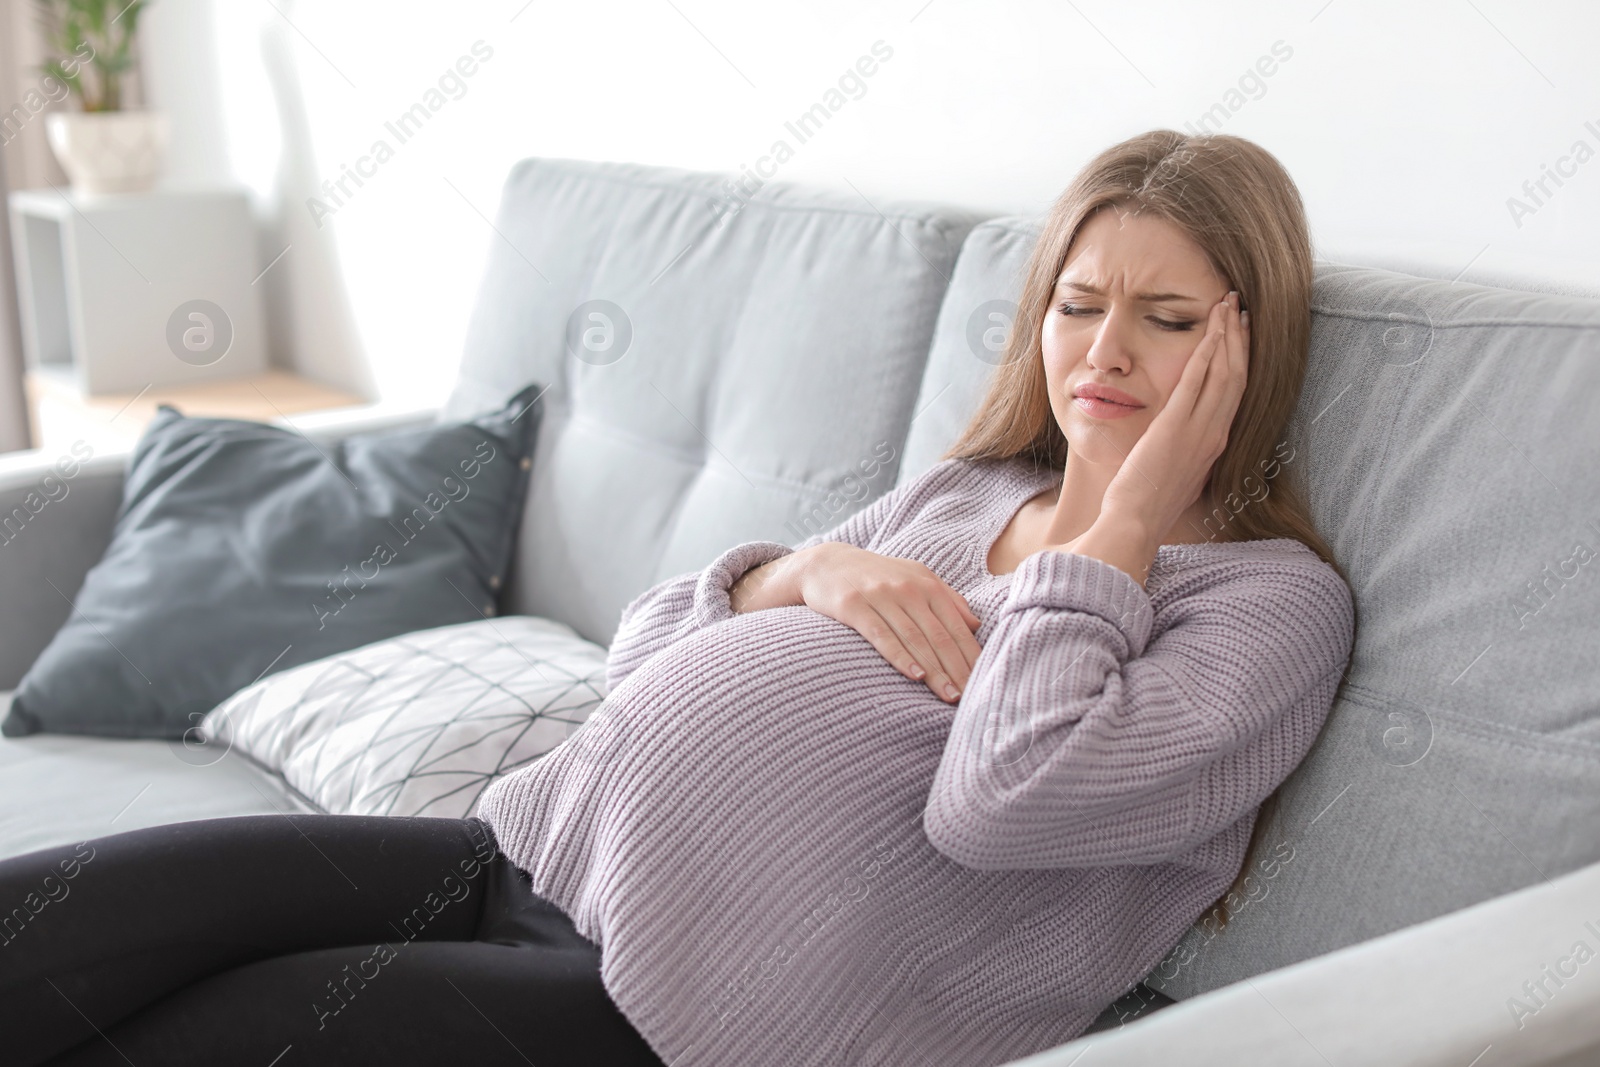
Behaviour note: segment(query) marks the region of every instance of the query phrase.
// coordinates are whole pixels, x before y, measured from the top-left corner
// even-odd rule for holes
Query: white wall
[[[440,398],[451,380],[491,232],[500,183],[513,161],[529,156],[624,160],[737,173],[784,138],[795,151],[774,178],[820,184],[865,197],[942,200],[1003,213],[1042,212],[1082,164],[1106,145],[1155,126],[1183,129],[1219,104],[1220,129],[1260,142],[1286,163],[1306,199],[1320,256],[1377,265],[1420,265],[1441,276],[1491,280],[1522,275],[1600,285],[1600,5],[1576,0],[1324,0],[1143,3],[943,0],[864,3],[839,0],[780,9],[723,0],[422,2],[159,0],[145,15],[147,92],[176,122],[171,185],[236,180],[257,191],[264,216],[261,265],[289,249],[269,274],[277,359],[318,378],[406,403]],[[480,39],[493,53],[405,144],[383,126],[418,101]],[[880,40],[893,53],[804,145],[783,125],[813,106]],[[395,153],[318,228],[305,201],[383,139]],[[1571,174],[1531,198],[1523,186],[1559,165]],[[1249,73],[1277,46],[1270,77]],[[1533,211],[1514,219],[1508,198],[1521,197]]]

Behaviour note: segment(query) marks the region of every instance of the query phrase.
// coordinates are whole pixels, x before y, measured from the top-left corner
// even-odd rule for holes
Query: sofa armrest
[[[71,603],[89,569],[101,558],[107,546],[120,501],[128,454],[124,452],[97,454],[80,442],[76,454],[34,450],[0,455],[0,690],[12,690],[69,614]]]
[[[64,621],[89,569],[101,559],[111,539],[130,451],[98,453],[80,441],[66,452],[35,450],[0,454],[0,691],[12,690]],[[294,429],[322,445],[354,434],[400,430],[432,424],[438,411],[382,403],[306,414],[272,421]]]
[[[1284,1067],[1358,1067],[1397,1064],[1436,1067],[1574,1064],[1600,1062],[1600,881],[1600,863],[1475,906],[1197,996],[1118,1029],[1103,1031],[1010,1063],[1005,1067],[1067,1067],[1082,1057],[1096,1067],[1153,1064],[1272,1064]]]

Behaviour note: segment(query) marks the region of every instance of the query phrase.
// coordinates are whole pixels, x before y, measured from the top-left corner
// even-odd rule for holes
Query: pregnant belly
[[[581,730],[524,772],[537,854],[513,858],[534,873],[536,891],[562,901],[579,888],[556,872],[582,881],[605,872],[671,869],[705,872],[704,899],[732,905],[747,891],[776,877],[806,881],[839,877],[864,856],[926,842],[919,820],[956,711],[922,684],[902,676],[857,632],[808,608],[792,606],[741,615],[689,636],[651,658],[617,687]]]
[[[695,633],[650,659],[616,687],[582,729],[538,762],[500,781],[485,794],[484,811],[516,865],[530,873],[534,892],[564,908],[585,935],[613,952],[615,933],[645,930],[656,957],[694,961],[711,985],[770,947],[812,909],[822,907],[839,937],[855,923],[898,922],[911,891],[934,891],[928,871],[954,867],[928,844],[920,819],[957,710],[890,666],[858,632],[807,608],[792,606],[742,615]],[[662,924],[655,912],[664,893],[672,899],[673,922]]]
[[[684,766],[737,768],[751,758],[769,773],[779,761],[815,772],[854,762],[864,766],[914,750],[942,749],[956,709],[935,697],[924,683],[905,678],[856,630],[806,607],[785,607],[744,614],[691,635],[654,656],[615,689],[586,726],[567,743],[591,760],[634,762],[646,758],[664,775]]]

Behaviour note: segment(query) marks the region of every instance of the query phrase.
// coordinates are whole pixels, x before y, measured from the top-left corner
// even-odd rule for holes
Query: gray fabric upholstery
[[[1600,377],[1600,306],[1579,299],[1503,291],[1321,264],[1312,368],[1293,436],[1315,514],[1355,587],[1360,626],[1353,669],[1322,740],[1283,791],[1284,807],[1266,840],[1294,850],[1219,936],[1194,931],[1152,984],[1183,998],[1541,881],[1597,860],[1596,567],[1563,578],[1523,629],[1512,605],[1572,554],[1574,540],[1600,548],[1594,474],[1597,426],[1586,417]],[[1003,218],[976,227],[951,265],[973,217],[951,209],[864,203],[770,184],[721,228],[709,225],[722,177],[618,165],[529,160],[512,173],[448,419],[490,409],[525,381],[552,381],[520,551],[515,607],[566,621],[592,640],[608,643],[622,604],[661,577],[695,568],[738,539],[797,540],[931,466],[970,414],[989,371],[983,339],[992,300],[1014,300],[1037,220]],[[1271,1062],[1292,1062],[1312,1039],[1347,1031],[1354,1014],[1404,1037],[1432,1007],[1461,1009],[1439,1033],[1512,1026],[1503,1001],[1580,938],[1593,877],[1572,892],[1540,888],[1290,973],[1283,986],[1253,979],[1295,1024],[1279,1026],[1251,985],[1171,1008],[1095,1041],[1147,1063],[1225,1034],[1262,1043]],[[0,742],[0,855],[152,822],[288,808],[237,752],[211,767],[179,745],[44,736]],[[0,555],[0,688],[18,677],[67,612],[37,574],[48,574],[69,597],[107,542],[122,472],[98,459]],[[576,345],[586,359],[565,353],[568,317],[591,297],[625,307],[633,335],[621,357]],[[1590,1004],[1577,986],[1556,997],[1527,1030],[1560,1037]],[[0,505],[10,506],[38,475],[0,463]],[[1388,1038],[1364,1024],[1368,1055],[1384,1057]],[[1520,924],[1547,918],[1535,943]]]
[[[172,741],[39,734],[21,738],[0,737],[0,859],[52,846],[69,844],[123,831],[193,819],[279,812],[310,812],[318,809],[239,753]],[[9,708],[10,693],[0,693],[0,716]]]
[[[125,830],[191,819],[318,809],[239,752],[212,748],[185,741],[128,740],[43,734],[22,738],[0,737],[0,858]],[[121,497],[128,452],[94,455],[67,483],[70,491],[29,518],[22,532],[0,546],[0,689],[10,689],[50,640],[70,609],[51,584],[73,597],[108,545]],[[293,426],[325,448],[353,434],[425,428],[432,420],[413,411],[380,406],[297,415]],[[46,471],[58,471],[55,454],[30,452],[0,456],[0,502],[20,505],[27,492],[35,491]],[[0,720],[9,712],[12,693],[0,691]]]
[[[1593,1067],[1600,1059],[1600,990],[1590,974],[1596,937],[1584,926],[1600,893],[1599,864],[1308,962],[1286,967],[1165,1008],[1130,1025],[1090,1034],[1002,1067],[1146,1067],[1150,1065],[1312,1067]],[[1546,993],[1533,997],[1525,989],[1542,985]],[[1578,940],[1588,951],[1573,951]]]
[[[55,465],[60,457],[34,452],[0,457],[0,524],[10,521],[0,533],[0,689],[12,690],[64,621],[89,569],[99,561],[110,541],[115,516],[121,504],[126,455],[95,456],[82,463],[74,476],[63,481]]]
[[[1497,896],[1600,860],[1600,616],[1600,557],[1580,564],[1586,550],[1600,553],[1600,500],[1594,472],[1600,457],[1600,424],[1591,413],[1600,389],[1600,301],[1421,279],[1380,270],[1319,263],[1311,366],[1290,435],[1296,456],[1286,469],[1306,478],[1314,518],[1351,581],[1358,612],[1357,643],[1347,680],[1317,747],[1282,789],[1282,807],[1264,842],[1287,860],[1255,869],[1251,896],[1221,934],[1196,927],[1147,983],[1172,997],[1187,997]],[[947,291],[918,406],[899,476],[904,482],[935,462],[975,407],[992,368],[970,342],[972,315],[991,300],[1015,299],[1039,221],[999,218],[973,230]]]
[[[96,454],[81,464],[73,477],[62,479],[61,470],[71,470],[71,455],[34,450],[0,455],[0,609],[0,690],[13,690],[70,612],[68,597],[75,598],[88,571],[99,562],[111,540],[114,519],[119,508],[130,451]],[[292,427],[324,447],[351,434],[421,428],[433,421],[409,409],[379,405],[296,415]],[[47,476],[65,482],[65,496],[54,482],[45,484]],[[27,506],[29,494],[35,494],[36,513]],[[273,424],[291,425],[281,418]]]
[[[941,308],[916,406],[918,414],[908,433],[897,484],[906,484],[939,461],[944,450],[955,440],[978,405],[992,372],[1001,358],[1000,337],[991,331],[1008,329],[1023,282],[1026,263],[1039,234],[1039,220],[1009,217],[987,221],[972,230],[962,250]]]
[[[445,417],[465,417],[530,381],[550,382],[512,589],[511,609],[564,621],[588,639],[607,645],[626,602],[662,578],[701,567],[733,543],[760,538],[793,543],[838,521],[892,485],[938,308],[961,242],[979,216],[931,205],[881,202],[769,183],[739,210],[718,218],[712,209],[726,176],[624,164],[529,159],[516,165],[505,187],[487,271],[466,340],[460,381],[446,408]]]
[[[1481,286],[1600,300],[1600,279],[1579,280],[1575,277],[1539,277],[1520,270],[1508,269],[1474,262],[1463,272],[1444,266],[1439,260],[1392,253],[1365,256],[1361,265],[1421,277],[1464,282]]]
[[[296,432],[247,420],[191,417],[164,406],[145,429],[130,462],[111,543],[73,598],[73,613],[22,678],[0,731],[11,737],[42,731],[128,737],[180,738],[221,701],[260,677],[414,630],[476,619],[494,611],[509,567],[541,408],[533,384],[505,397],[499,409],[466,422],[349,437],[330,453]]]

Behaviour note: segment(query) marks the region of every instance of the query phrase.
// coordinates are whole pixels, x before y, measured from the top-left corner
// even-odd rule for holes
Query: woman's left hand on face
[[[1239,313],[1237,292],[1231,292],[1211,309],[1206,333],[1186,363],[1174,391],[1131,450],[1106,490],[1101,509],[1102,516],[1126,516],[1159,543],[1203,489],[1213,466],[1227,445],[1229,432],[1245,388],[1249,354],[1249,313]]]

